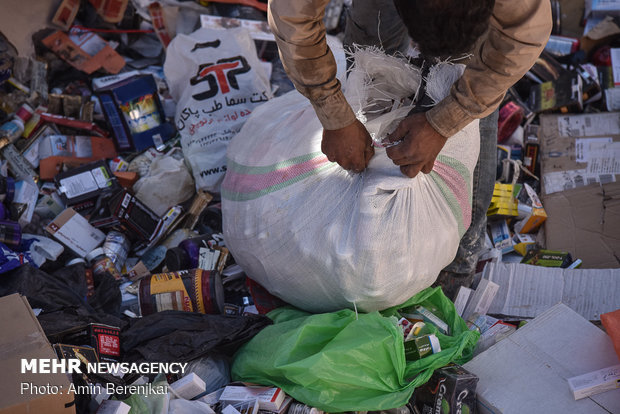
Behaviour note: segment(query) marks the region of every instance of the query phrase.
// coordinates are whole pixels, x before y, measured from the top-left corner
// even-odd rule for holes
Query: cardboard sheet
[[[599,414],[620,413],[620,389],[610,391],[575,401],[567,382],[568,378],[590,372],[617,364],[617,359],[610,339],[604,332],[563,304],[558,304],[545,312],[508,337],[477,356],[463,367],[480,377],[477,388],[478,412],[482,414],[493,413],[513,414],[532,413],[561,414]]]
[[[620,269],[571,269],[549,268],[516,263],[500,263],[488,263],[483,273],[483,278],[491,280],[500,286],[488,313],[504,315],[519,318],[531,318],[536,317],[558,303],[564,303],[588,320],[599,320],[601,314],[620,308]]]
[[[0,297],[0,312],[3,316],[2,322],[4,333],[0,338],[0,386],[2,390],[2,396],[0,400],[0,413],[75,413],[74,396],[67,393],[70,381],[65,373],[33,373],[29,372],[21,373],[21,359],[56,359],[56,355],[45,335],[26,298],[17,294]],[[48,385],[50,391],[37,394],[36,390],[48,390]],[[67,409],[64,404],[70,405]]]
[[[542,201],[548,216],[545,226],[546,247],[551,250],[564,251],[570,252],[574,258],[583,260],[582,268],[620,268],[620,182],[602,185],[591,185],[552,194],[544,195]]]
[[[540,119],[541,158],[543,189],[541,196],[548,218],[545,224],[546,248],[570,252],[575,259],[582,259],[582,268],[620,268],[620,164],[618,160],[620,148],[620,112],[571,115],[543,115]]]
[[[120,55],[104,40],[93,33],[73,31],[69,36],[65,32],[58,31],[43,39],[43,44],[72,66],[88,74],[90,74],[101,68],[112,74],[117,74],[125,65],[125,59]]]
[[[539,137],[541,144],[540,154],[542,170],[543,194],[549,194],[597,183],[607,183],[619,181],[620,175],[618,171],[619,166],[613,155],[620,147],[620,113],[616,112],[609,113],[569,115],[541,115]]]

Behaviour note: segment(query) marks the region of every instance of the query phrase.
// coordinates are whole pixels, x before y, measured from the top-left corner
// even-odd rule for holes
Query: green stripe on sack
[[[292,178],[288,180],[266,188],[264,189],[248,193],[244,193],[235,191],[231,191],[224,188],[221,189],[221,197],[231,201],[247,201],[256,199],[273,192],[280,190],[284,188],[318,173],[328,168],[333,168],[336,164],[332,163],[327,164]]]
[[[468,198],[470,205],[472,202],[472,191],[470,182],[471,178],[471,174],[465,165],[458,160],[454,158],[443,155],[438,155],[437,159],[438,161],[447,165],[453,168],[461,175],[468,186]]]
[[[462,212],[458,201],[453,193],[440,175],[433,171],[430,175],[439,188],[442,194],[447,201],[451,211],[457,222],[458,226],[459,237],[462,237],[464,235],[465,231]]]
[[[314,152],[312,153],[303,155],[286,160],[267,166],[248,166],[237,163],[229,158],[227,160],[227,168],[237,173],[250,175],[270,173],[271,172],[294,165],[304,163],[324,154],[321,152]]]

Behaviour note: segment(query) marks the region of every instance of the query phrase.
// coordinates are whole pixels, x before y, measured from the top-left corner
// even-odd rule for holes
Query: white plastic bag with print
[[[328,161],[320,149],[322,128],[311,106],[303,96],[294,91],[259,107],[228,147],[228,169],[222,188],[224,236],[232,254],[248,275],[276,295],[293,305],[312,312],[322,312],[355,307],[363,311],[381,310],[402,303],[434,282],[442,268],[453,260],[461,237],[471,222],[472,177],[479,151],[479,132],[476,120],[447,141],[430,174],[419,173],[414,179],[406,178],[387,156],[384,148],[377,148],[368,168],[361,174],[351,173]],[[416,93],[420,80],[419,70],[398,59],[372,51],[357,51],[354,70],[345,85],[345,95],[375,140],[380,141],[411,109],[410,96]]]
[[[189,35],[178,34],[168,46],[164,67],[164,71],[171,94],[177,103],[175,119],[177,128],[181,135],[181,142],[184,155],[190,166],[195,180],[196,188],[208,191],[218,191],[226,170],[226,148],[232,137],[237,133],[256,107],[271,98],[268,78],[257,56],[254,43],[245,29],[232,29],[222,30],[200,29]]]

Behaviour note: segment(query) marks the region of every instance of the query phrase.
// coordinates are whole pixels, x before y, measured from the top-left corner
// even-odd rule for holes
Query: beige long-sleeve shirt
[[[507,90],[529,70],[545,46],[552,28],[550,0],[496,0],[487,34],[478,41],[462,77],[452,87],[450,95],[426,113],[427,119],[436,131],[446,137],[450,137],[474,120],[489,115],[497,108]],[[336,78],[336,62],[326,42],[326,34],[322,19],[328,0],[269,0],[268,20],[276,39],[284,67],[297,89],[310,100],[323,127],[329,130],[338,129],[353,123],[355,116],[342,92],[340,83]]]

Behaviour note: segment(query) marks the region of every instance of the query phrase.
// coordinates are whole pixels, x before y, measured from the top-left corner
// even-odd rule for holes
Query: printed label
[[[66,178],[60,180],[60,185],[63,189],[65,194],[69,199],[92,192],[97,191],[99,187],[93,175],[90,171],[89,171]]]
[[[579,138],[575,140],[576,161],[582,163],[587,163],[591,157],[590,144],[595,143],[609,143],[613,142],[612,138],[608,137],[604,138],[585,138],[587,139]]]
[[[99,334],[98,337],[99,353],[103,354],[115,356],[120,356],[120,346],[119,339],[117,336],[105,334]]]
[[[620,134],[619,119],[620,121],[620,114],[614,113],[607,114],[587,115],[570,115],[558,117],[558,129],[560,136],[567,137],[577,137],[606,136]]]

